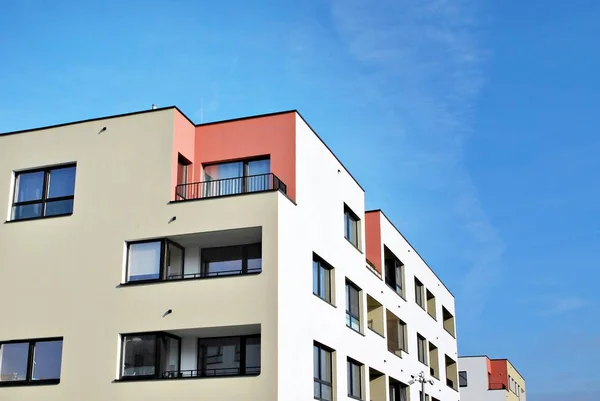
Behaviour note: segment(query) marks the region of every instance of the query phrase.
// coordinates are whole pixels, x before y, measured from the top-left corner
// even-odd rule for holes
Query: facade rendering
[[[506,359],[491,359],[486,356],[467,356],[463,357],[459,357],[459,373],[460,399],[463,401],[526,401],[526,389],[525,380],[513,365]]]
[[[196,125],[175,106],[0,135],[0,208],[6,216],[0,227],[0,301],[4,304],[0,336],[0,401],[257,400],[328,400],[419,401],[421,387],[411,379],[423,371],[433,384],[426,384],[426,400],[459,401],[459,387],[454,297],[381,210],[365,211],[365,191],[299,114],[294,111]]]

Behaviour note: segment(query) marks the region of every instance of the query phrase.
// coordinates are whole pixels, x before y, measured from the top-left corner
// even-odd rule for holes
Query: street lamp
[[[426,397],[425,396],[425,383],[429,383],[431,385],[435,384],[434,383],[432,379],[426,379],[425,375],[423,371],[421,371],[417,376],[411,375],[411,380],[407,384],[412,385],[417,382],[422,384],[421,385],[421,395],[420,397],[421,401],[425,401]]]

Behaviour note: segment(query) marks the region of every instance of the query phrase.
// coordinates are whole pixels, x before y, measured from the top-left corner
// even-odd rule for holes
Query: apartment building
[[[526,401],[526,389],[525,380],[508,359],[491,359],[486,356],[461,356],[459,359],[459,375],[460,395],[461,401]]]
[[[3,134],[0,139],[0,210],[5,212],[5,223],[0,226],[0,301],[4,304],[0,336],[0,399],[4,401],[247,400],[329,400],[419,401],[421,387],[410,377],[423,371],[432,382],[425,387],[428,401],[455,401],[459,400],[454,297],[381,210],[365,211],[365,191],[296,110],[292,111],[196,125],[175,106]]]

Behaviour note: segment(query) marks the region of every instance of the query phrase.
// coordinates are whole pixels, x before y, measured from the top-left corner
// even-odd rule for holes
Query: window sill
[[[137,382],[152,381],[169,381],[186,380],[219,379],[229,378],[252,377],[256,377],[260,376],[260,373],[256,374],[239,374],[233,375],[211,376],[205,376],[183,377],[171,377],[167,378],[145,377],[138,376],[136,377],[125,377],[113,380],[113,383]]]
[[[4,381],[0,382],[0,387],[6,387],[29,386],[52,385],[56,385],[60,383],[60,379],[51,379],[47,380],[43,380],[25,381]]]
[[[361,332],[347,325],[346,326],[346,327],[355,333],[360,335],[364,337],[366,337],[364,336],[366,335]]]
[[[362,250],[356,245],[349,240],[345,237],[344,237],[347,242],[355,249],[361,254],[364,254]]]
[[[349,396],[347,397],[355,400],[363,401],[363,399],[359,397],[354,396],[350,394],[346,395]]]
[[[156,280],[144,280],[121,283],[116,287],[126,287],[144,285],[150,285],[170,283],[185,282],[189,281],[204,280],[220,278],[230,278],[250,276],[254,276],[258,275],[262,273],[262,271],[258,272],[251,272],[243,274],[236,274],[217,276],[196,277],[184,279],[180,279],[164,280],[160,279]]]
[[[369,330],[382,338],[386,339],[384,338],[386,337],[382,334],[369,327],[368,328]]]
[[[63,214],[47,216],[42,216],[29,218],[19,219],[8,220],[4,222],[5,224],[29,221],[41,220],[57,218],[62,217],[68,217],[73,215],[73,213],[69,213],[67,214]]]
[[[318,295],[313,292],[313,295],[325,303],[332,307],[337,309],[337,306],[330,302],[324,299]]]

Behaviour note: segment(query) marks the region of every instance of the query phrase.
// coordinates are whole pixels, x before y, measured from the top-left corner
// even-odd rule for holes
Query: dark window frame
[[[348,397],[359,400],[362,400],[363,390],[362,377],[363,379],[363,366],[365,365],[353,359],[348,357],[347,360],[347,368],[349,376],[347,379]],[[359,384],[359,395],[352,394],[354,382],[355,379],[351,373],[355,371],[353,371],[352,367],[358,367],[359,369],[358,386]]]
[[[402,382],[397,380],[390,377],[389,383],[388,385],[390,401],[407,401],[409,396],[409,386]],[[396,397],[393,395],[396,394]]]
[[[384,258],[384,273],[385,283],[396,293],[405,300],[404,290],[405,291],[404,275],[405,265],[388,247],[384,245],[384,255],[387,251],[392,257]],[[393,267],[388,266],[388,262],[395,262]],[[393,269],[393,275],[387,271]],[[400,284],[397,283],[399,275]]]
[[[190,161],[184,156],[180,153],[178,153],[178,160],[177,181],[176,185],[181,185],[189,183],[190,174],[190,167],[192,166],[192,162]]]
[[[215,179],[207,180],[205,170],[208,167],[216,166],[224,164],[233,163],[242,163],[242,175],[238,177],[227,178],[229,179],[253,177],[255,175],[249,175],[249,163],[259,161],[269,161],[269,174],[272,174],[271,158],[270,155],[263,155],[254,157],[238,159],[228,160],[218,162],[202,163],[202,182],[216,181],[220,180],[219,178]],[[244,193],[251,192],[253,191],[248,191],[248,183],[246,179],[242,179],[241,182],[241,189],[239,193]],[[262,175],[267,173],[263,173]]]
[[[315,347],[319,350],[318,354],[319,356],[317,361],[313,361],[313,371],[314,369],[314,364],[317,363],[317,369],[319,377],[314,377],[314,383],[319,385],[320,394],[324,393],[322,390],[323,386],[329,387],[331,396],[331,399],[327,399],[320,396],[319,397],[315,396],[313,391],[314,399],[322,401],[331,401],[335,399],[334,394],[334,388],[333,383],[334,379],[333,370],[333,358],[334,350],[322,344],[317,342],[313,342],[313,353]],[[329,382],[325,380],[321,377],[322,364],[323,362],[321,359],[321,351],[325,351],[329,360],[329,364],[330,368],[329,375],[331,377],[331,381]]]
[[[428,353],[427,341],[425,337],[417,333],[417,357],[418,361],[424,364],[424,365],[429,366],[428,363],[427,353]],[[421,343],[422,345],[422,350],[421,347]]]
[[[223,246],[204,248],[200,249],[200,258],[201,270],[200,274],[202,278],[213,277],[219,277],[219,275],[210,275],[208,272],[208,267],[207,263],[209,263],[204,256],[206,251],[216,251],[228,249],[239,248],[241,249],[242,260],[242,267],[239,274],[221,274],[222,277],[251,274],[256,274],[262,272],[262,261],[260,269],[252,269],[252,271],[248,271],[249,249],[255,247],[259,249],[261,261],[262,259],[262,241],[257,243]]]
[[[468,372],[466,371],[459,371],[458,373],[459,383],[459,387],[468,387]]]
[[[25,380],[5,381],[0,381],[0,387],[23,386],[46,385],[54,385],[60,383],[60,377],[55,379],[51,379],[33,380],[35,348],[37,343],[52,342],[61,341],[64,347],[64,337],[50,337],[48,338],[42,338],[18,340],[0,341],[0,348],[7,344],[28,344],[27,369]],[[61,352],[61,373],[62,375],[62,350]]]
[[[166,379],[174,376],[167,375],[168,371],[162,373],[160,364],[161,360],[161,356],[160,337],[168,337],[178,341],[178,356],[179,354],[177,372],[181,371],[182,347],[182,338],[176,335],[162,331],[156,331],[152,332],[142,332],[121,334],[121,358],[119,368],[119,380],[125,381],[148,380]],[[154,374],[148,375],[134,375],[128,376],[124,375],[125,351],[125,343],[126,337],[139,336],[150,336],[155,335],[155,349]]]
[[[130,241],[126,242],[127,249],[126,256],[126,261],[125,282],[121,284],[138,284],[167,281],[173,281],[178,279],[167,277],[167,248],[169,244],[180,249],[182,253],[181,261],[182,265],[182,276],[185,265],[185,248],[174,241],[167,238],[156,238],[154,239],[136,241]],[[152,243],[154,242],[160,242],[161,249],[160,252],[160,263],[159,276],[158,278],[139,280],[129,280],[130,268],[130,247],[131,245],[147,243]]]
[[[215,377],[225,377],[248,376],[259,376],[262,368],[262,357],[261,360],[261,365],[257,367],[258,369],[258,373],[255,372],[247,373],[248,366],[246,366],[246,358],[247,340],[253,338],[259,338],[262,354],[262,341],[261,334],[250,334],[248,335],[226,336],[221,336],[203,337],[197,338],[197,353],[196,357],[197,362],[196,369],[198,372],[198,378]],[[239,363],[238,374],[210,375],[206,375],[206,368],[205,364],[201,363],[202,358],[201,351],[202,353],[201,344],[203,340],[229,339],[231,338],[235,338],[239,339],[238,346],[239,344],[239,352],[236,344],[236,354],[234,357],[234,361]],[[222,346],[220,346],[220,355],[222,356],[223,353]],[[239,360],[237,358],[239,353]]]
[[[334,268],[322,258],[315,253],[313,253],[313,294],[328,303],[333,305],[332,288],[332,275]],[[326,294],[315,293],[314,288],[314,279],[315,281],[314,272],[314,264],[317,263],[317,286],[319,293],[321,286],[321,270],[326,271],[329,276],[329,286],[325,290]]]
[[[352,244],[355,248],[360,250],[360,244],[361,242],[359,237],[360,233],[360,218],[352,210],[348,205],[344,203],[344,236],[347,241]],[[354,237],[354,243],[351,239],[351,231],[353,231]]]
[[[346,278],[345,285],[346,311],[347,327],[359,333],[362,333],[361,310],[361,288],[356,285],[352,282]],[[358,315],[353,314],[350,307],[351,301],[351,296],[349,290],[349,288],[357,292],[358,302]],[[352,327],[352,319],[356,319],[358,326],[358,330]],[[347,323],[350,322],[350,324]]]
[[[55,202],[73,200],[73,209],[74,205],[75,187],[73,190],[73,195],[56,197],[48,197],[49,189],[49,179],[51,170],[57,170],[69,168],[75,168],[74,187],[76,182],[77,167],[76,163],[68,163],[62,164],[17,171],[14,172],[14,182],[13,195],[11,205],[11,216],[10,221],[22,221],[73,215],[73,210],[67,213],[54,214],[50,215],[46,215],[46,207],[48,202]],[[36,173],[44,171],[44,175],[42,187],[42,197],[39,199],[17,202],[18,191],[17,184],[20,175],[25,174]],[[40,204],[41,206],[40,216],[24,218],[14,218],[16,207],[32,205],[35,204]]]
[[[425,305],[425,287],[423,283],[415,276],[414,278],[415,286],[415,300],[416,304],[420,306],[423,310],[426,310]]]

